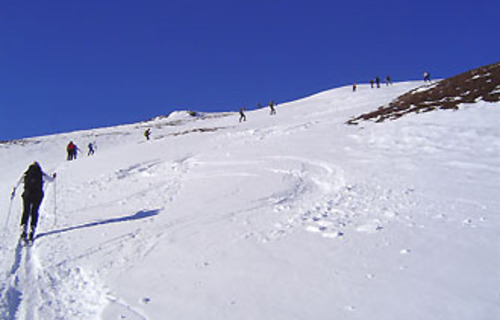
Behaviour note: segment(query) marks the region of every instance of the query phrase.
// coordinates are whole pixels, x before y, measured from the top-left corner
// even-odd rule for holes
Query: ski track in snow
[[[5,283],[6,287],[2,289],[3,303],[0,310],[0,319],[92,319],[96,312],[95,306],[102,305],[105,296],[97,281],[92,277],[79,268],[73,269],[46,267],[41,264],[37,251],[37,243],[30,247],[24,247],[20,241],[15,250],[14,262]]]

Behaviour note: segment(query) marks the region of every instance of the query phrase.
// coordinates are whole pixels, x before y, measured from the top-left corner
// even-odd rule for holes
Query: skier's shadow
[[[20,267],[22,258],[22,250],[23,248],[22,241],[23,240],[19,239],[15,252],[15,259],[10,272],[11,275],[15,275],[17,271]]]
[[[19,240],[16,248],[15,253],[14,262],[11,268],[9,279],[0,289],[2,293],[4,300],[2,308],[0,308],[0,318],[8,320],[14,320],[20,306],[22,299],[22,291],[19,289],[18,284],[19,279],[17,273],[21,266],[23,258],[23,249],[22,240]]]
[[[80,229],[95,227],[108,224],[119,223],[143,219],[155,216],[159,214],[160,209],[151,210],[147,211],[142,210],[132,215],[123,217],[115,218],[104,220],[97,221],[76,226],[69,227],[61,229],[49,231],[44,233],[41,233],[36,236],[37,239],[47,236],[63,233]]]

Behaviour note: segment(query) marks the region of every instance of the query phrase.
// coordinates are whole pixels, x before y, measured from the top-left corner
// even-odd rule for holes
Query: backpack
[[[43,180],[43,175],[41,170],[40,167],[39,167],[35,165],[31,165],[25,173],[24,178],[24,186],[26,190],[42,190]]]

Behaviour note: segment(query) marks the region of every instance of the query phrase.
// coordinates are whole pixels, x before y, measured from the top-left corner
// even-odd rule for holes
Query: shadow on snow
[[[120,223],[124,222],[137,220],[152,217],[158,215],[160,210],[157,209],[153,210],[144,211],[142,210],[132,215],[123,217],[115,218],[93,222],[71,227],[50,231],[37,235],[36,238],[41,238],[47,236],[63,233],[80,229],[89,228],[104,225],[116,223]]]
[[[22,255],[23,249],[22,242],[23,241],[19,240],[15,252],[15,260],[11,268],[9,281],[10,283],[8,288],[2,288],[2,297],[4,301],[0,305],[0,318],[8,320],[15,320],[22,298],[22,293],[17,287],[19,281],[16,275],[21,265]]]

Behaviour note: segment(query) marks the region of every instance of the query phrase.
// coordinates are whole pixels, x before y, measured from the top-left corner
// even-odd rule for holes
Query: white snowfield
[[[205,114],[197,118],[179,111],[171,118],[159,117],[149,122],[33,138],[15,144],[0,144],[0,222],[3,228],[0,250],[0,319],[185,319],[290,320],[294,319],[447,320],[500,320],[500,250],[499,246],[500,180],[500,103],[480,103],[460,106],[460,110],[408,115],[396,121],[349,126],[344,123],[352,117],[373,110],[412,89],[421,86],[424,82],[404,82],[374,90],[362,84],[354,94],[350,86],[334,89],[297,101],[277,105],[277,114],[270,117],[268,108],[247,112],[247,122],[238,123],[239,114]],[[22,189],[10,203],[11,189],[31,162],[37,160],[47,174],[57,172],[56,183],[46,183],[35,244],[30,248],[18,244]],[[65,147],[71,139],[82,149],[76,161],[66,161]],[[96,141],[96,155],[86,157],[88,142]],[[144,140],[143,131],[152,128],[151,141]]]

